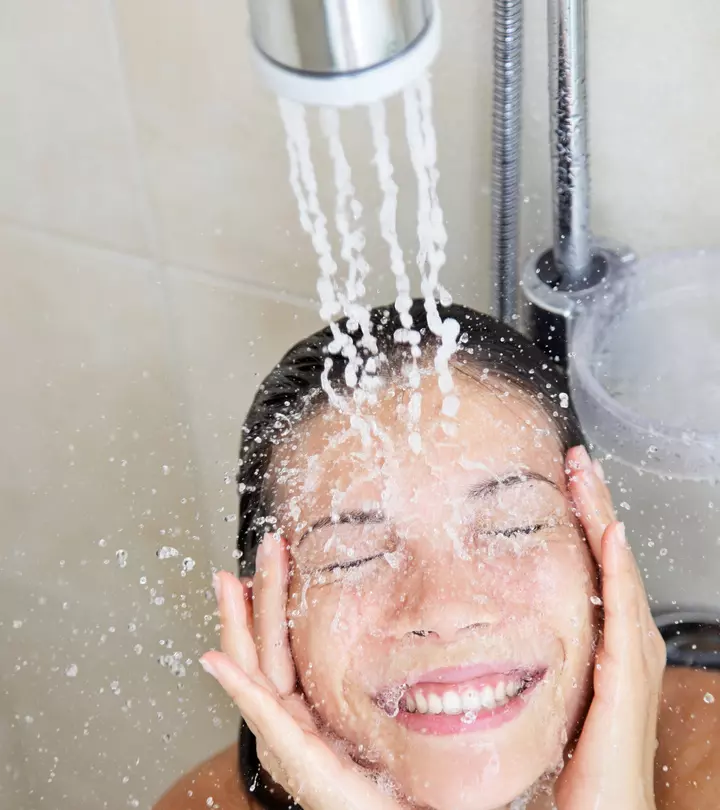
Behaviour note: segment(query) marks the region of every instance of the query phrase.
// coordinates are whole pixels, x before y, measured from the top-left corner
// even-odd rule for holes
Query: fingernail
[[[220,604],[222,597],[222,580],[216,572],[213,572],[212,581],[213,587],[215,592],[216,598],[218,605]]]
[[[620,546],[624,548],[628,547],[627,539],[626,535],[625,524],[621,522],[617,524],[616,533],[616,538]]]
[[[211,663],[207,661],[202,657],[199,662],[204,671],[213,677],[217,679],[218,678],[217,671]]]
[[[602,482],[606,481],[604,470],[600,461],[596,460],[592,462],[595,473]]]

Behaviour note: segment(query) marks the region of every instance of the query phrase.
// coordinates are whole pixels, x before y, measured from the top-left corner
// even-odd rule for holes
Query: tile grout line
[[[104,7],[110,31],[110,37],[113,49],[113,56],[120,84],[120,93],[123,103],[126,132],[132,153],[133,163],[134,183],[138,191],[142,207],[142,218],[149,250],[157,263],[160,259],[160,240],[156,223],[153,206],[139,140],[138,130],[133,107],[122,43],[120,37],[117,15],[115,9],[115,0],[104,0]]]
[[[11,229],[47,239],[65,243],[72,246],[155,264],[170,272],[177,272],[194,277],[200,281],[251,295],[263,299],[289,304],[299,308],[316,310],[318,305],[315,299],[283,290],[278,290],[268,285],[263,285],[248,279],[231,277],[219,271],[208,270],[180,263],[156,261],[152,255],[118,248],[98,241],[81,238],[65,232],[31,224],[0,214],[0,227],[4,226]]]
[[[201,526],[212,525],[212,516],[205,496],[201,472],[201,444],[193,422],[190,403],[192,399],[186,371],[187,359],[184,342],[175,318],[168,279],[168,270],[162,256],[160,235],[158,230],[146,167],[140,146],[140,139],[127,66],[126,56],[114,0],[104,0],[104,6],[111,29],[115,60],[120,77],[127,125],[134,161],[134,169],[143,207],[143,218],[152,258],[152,272],[159,290],[167,341],[166,360],[179,410],[189,435],[187,450],[191,478],[197,501],[196,514],[200,515],[200,525],[192,527],[194,534],[200,535]]]

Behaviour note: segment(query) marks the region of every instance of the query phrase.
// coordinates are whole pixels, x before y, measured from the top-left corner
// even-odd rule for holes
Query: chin
[[[546,757],[539,751],[529,762],[527,757],[520,758],[494,751],[489,746],[474,750],[469,750],[450,756],[418,757],[412,767],[401,766],[396,776],[396,783],[400,791],[412,802],[420,807],[435,810],[495,810],[506,807],[515,799],[531,792],[534,788],[552,768],[547,766],[556,759],[549,750]]]

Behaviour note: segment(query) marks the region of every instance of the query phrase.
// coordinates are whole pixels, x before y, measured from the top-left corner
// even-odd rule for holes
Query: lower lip
[[[517,718],[525,709],[533,692],[541,681],[537,681],[526,688],[522,693],[511,699],[504,706],[491,710],[481,710],[474,719],[469,722],[466,718],[468,713],[457,715],[437,714],[437,715],[413,713],[401,710],[394,719],[413,732],[435,736],[440,736],[487,731],[499,728]]]

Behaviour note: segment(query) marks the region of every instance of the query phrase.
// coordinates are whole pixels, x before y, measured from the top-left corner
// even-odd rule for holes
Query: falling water
[[[412,329],[413,323],[410,311],[412,300],[410,289],[410,280],[406,271],[404,255],[397,232],[397,210],[398,186],[394,179],[394,171],[390,155],[390,142],[386,126],[386,110],[383,101],[369,106],[369,113],[375,156],[374,162],[377,170],[378,180],[383,196],[383,203],[380,210],[380,218],[381,233],[390,250],[390,266],[396,280],[396,297],[395,306],[400,316],[401,324],[408,334],[403,336],[415,348],[414,357],[418,355],[417,344],[420,335]]]
[[[432,98],[429,78],[425,77],[415,85],[405,90],[404,97],[407,139],[418,185],[418,246],[417,263],[421,276],[421,290],[424,298],[429,327],[441,341],[435,360],[435,366],[441,391],[444,395],[443,414],[452,417],[456,415],[459,405],[457,397],[452,394],[453,382],[448,362],[457,348],[457,340],[460,331],[459,324],[453,319],[442,320],[439,314],[436,301],[436,295],[445,306],[452,302],[447,292],[439,283],[439,274],[446,261],[445,247],[447,243],[447,235],[437,191],[438,178],[436,137],[432,117]],[[448,422],[444,426],[447,432],[452,432],[452,426]]]
[[[332,354],[342,351],[349,361],[346,368],[346,380],[349,386],[354,387],[356,370],[355,357],[357,350],[349,336],[341,331],[334,319],[342,310],[336,280],[338,268],[333,256],[327,230],[327,220],[320,207],[317,183],[310,150],[310,140],[304,106],[280,98],[279,107],[286,132],[290,171],[289,179],[297,200],[301,226],[310,236],[319,260],[320,276],[317,283],[317,289],[320,301],[320,317],[330,325],[333,336]],[[323,388],[331,403],[340,410],[345,410],[344,400],[332,388],[329,382],[329,372],[332,367],[332,359],[327,357],[322,381]]]
[[[348,267],[347,281],[341,287],[328,233],[328,222],[320,207],[317,178],[311,156],[306,111],[301,105],[281,99],[280,109],[287,136],[291,186],[296,196],[301,226],[310,236],[319,259],[320,275],[317,285],[321,316],[331,327],[333,335],[322,384],[333,405],[347,411],[346,399],[330,389],[329,376],[335,354],[346,358],[345,381],[357,405],[364,400],[362,394],[372,394],[378,368],[377,351],[367,305],[363,303],[365,280],[371,270],[364,256],[365,234],[359,223],[363,209],[356,195],[351,169],[342,144],[340,112],[332,107],[320,110],[320,123],[332,163],[335,192],[335,223],[341,242],[341,255]],[[404,92],[406,136],[418,187],[417,258],[421,288],[430,329],[439,340],[434,364],[443,398],[443,416],[453,419],[460,404],[454,393],[449,361],[456,349],[460,326],[454,319],[441,319],[437,302],[448,306],[452,301],[438,279],[446,261],[447,234],[438,195],[437,145],[432,116],[432,94],[428,76]],[[412,361],[407,367],[410,388],[419,389],[420,375],[418,367],[420,334],[413,328],[411,286],[397,232],[398,186],[394,178],[384,103],[378,102],[368,108],[377,177],[383,197],[379,218],[382,237],[390,249],[390,265],[396,281],[395,307],[403,327],[393,336],[396,342],[409,344]],[[416,427],[422,411],[421,392],[414,390],[408,406],[409,444],[417,454],[423,446]],[[348,319],[345,333],[336,321],[341,312]],[[448,434],[454,430],[453,422],[445,420],[443,427]],[[361,337],[356,341],[352,336],[360,329]],[[358,348],[365,348],[365,362]]]
[[[372,351],[376,351],[375,342],[370,333],[369,314],[367,308],[358,303],[365,294],[364,280],[370,269],[364,257],[365,237],[362,228],[352,228],[352,221],[356,222],[362,217],[362,205],[357,199],[353,185],[351,168],[346,157],[341,138],[339,110],[332,108],[323,108],[320,112],[320,122],[322,130],[328,142],[329,152],[332,160],[336,192],[336,205],[335,216],[336,226],[342,242],[341,254],[348,266],[348,276],[345,288],[345,301],[344,308],[351,320],[350,331],[354,331],[353,327],[356,322],[363,330],[363,345]]]
[[[387,242],[390,252],[390,265],[396,281],[396,294],[395,307],[400,316],[402,327],[394,336],[396,342],[409,344],[411,348],[412,363],[408,365],[408,381],[411,388],[415,389],[419,388],[420,376],[417,361],[420,356],[420,333],[413,328],[413,320],[410,311],[412,303],[410,280],[406,270],[404,255],[397,232],[397,214],[398,186],[394,179],[394,171],[390,155],[390,141],[387,133],[386,120],[386,110],[383,102],[379,102],[369,107],[369,114],[375,157],[374,161],[383,198],[379,219],[383,239]],[[421,438],[419,432],[415,429],[420,415],[421,401],[419,392],[415,391],[411,397],[408,418],[409,442],[415,453],[421,450]]]

